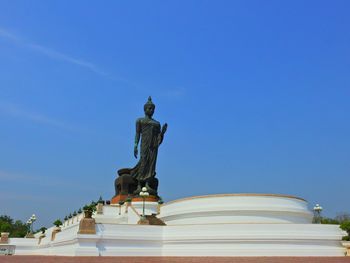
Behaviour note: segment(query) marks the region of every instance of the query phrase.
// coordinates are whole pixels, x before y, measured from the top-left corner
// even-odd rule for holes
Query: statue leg
[[[158,179],[154,177],[149,178],[146,182],[146,186],[150,195],[158,196],[157,190],[158,186]]]

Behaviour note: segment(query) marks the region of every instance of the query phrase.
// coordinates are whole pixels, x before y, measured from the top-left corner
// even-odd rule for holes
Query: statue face
[[[146,115],[150,117],[152,117],[154,113],[155,107],[151,105],[147,105],[144,110]]]

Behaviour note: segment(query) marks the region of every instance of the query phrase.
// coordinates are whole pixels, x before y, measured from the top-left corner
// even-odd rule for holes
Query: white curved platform
[[[167,225],[200,224],[225,223],[255,223],[259,224],[264,223],[284,223],[307,224],[312,222],[313,214],[307,208],[307,202],[303,199],[291,196],[283,195],[261,194],[222,194],[220,195],[215,195],[199,196],[181,199],[170,202],[163,205],[159,216]]]
[[[167,224],[166,226],[144,225],[137,225],[142,209],[142,202],[136,202],[129,206],[108,205],[103,207],[102,214],[95,214],[96,226],[96,235],[86,235],[78,234],[79,222],[82,218],[76,217],[66,223],[54,241],[50,240],[52,228],[48,229],[46,236],[38,245],[38,239],[10,239],[10,245],[16,245],[15,254],[30,255],[107,256],[254,256],[344,256],[345,249],[341,244],[341,238],[345,233],[336,225],[311,224],[312,214],[307,208],[306,200],[292,196],[265,194],[226,194],[191,197],[173,201],[160,206],[156,203],[146,202],[146,215],[155,214]]]

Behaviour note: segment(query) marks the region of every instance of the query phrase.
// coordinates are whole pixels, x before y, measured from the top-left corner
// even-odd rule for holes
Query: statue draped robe
[[[134,168],[131,169],[131,174],[137,181],[142,182],[146,182],[151,178],[155,177],[156,173],[156,165],[158,150],[158,148],[162,141],[161,127],[159,122],[153,119],[147,118],[139,118],[136,122],[136,137],[139,133],[141,136],[140,157],[139,161]]]

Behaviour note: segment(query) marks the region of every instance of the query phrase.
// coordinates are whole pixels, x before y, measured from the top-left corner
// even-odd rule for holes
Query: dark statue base
[[[129,195],[133,194],[136,190],[138,185],[137,182],[128,172],[129,169],[122,169],[118,171],[119,176],[115,181],[115,189],[116,195]],[[124,173],[119,173],[119,172],[123,172]]]
[[[119,204],[119,202],[126,202],[127,199],[131,197],[127,195],[116,195],[114,196],[113,196],[111,200],[111,204]]]
[[[158,185],[158,179],[154,177],[142,182],[135,180],[131,175],[131,169],[127,168],[125,168],[118,170],[118,176],[115,180],[114,185],[115,183],[115,196],[111,200],[111,204],[117,204],[120,202],[124,202],[128,199],[132,199],[134,201],[141,201],[143,200],[139,195],[142,189],[142,187],[146,187],[148,192],[151,195],[146,199],[150,201],[158,201],[159,199],[157,191]]]

